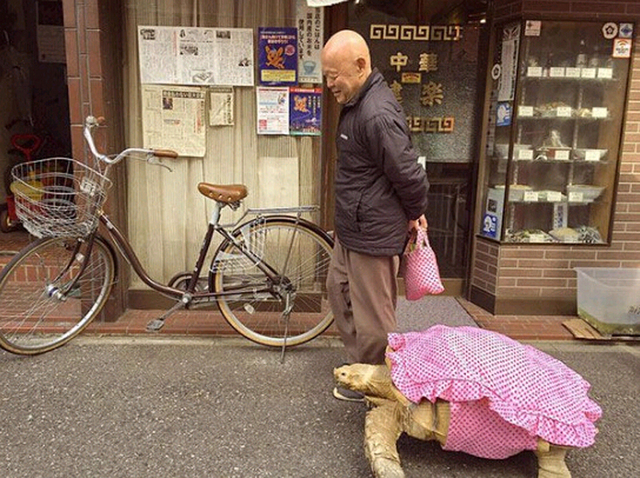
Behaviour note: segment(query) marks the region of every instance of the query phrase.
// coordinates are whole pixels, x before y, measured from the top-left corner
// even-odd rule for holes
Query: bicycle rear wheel
[[[89,255],[87,255],[87,244],[72,238],[44,238],[33,242],[13,257],[0,273],[0,347],[17,354],[33,355],[49,351],[63,345],[81,332],[101,310],[108,299],[115,278],[115,260],[113,252],[101,238],[96,237]],[[83,261],[88,261],[85,268],[81,267]]]
[[[230,241],[223,242],[214,255],[209,276],[209,289],[219,293],[238,290],[238,294],[218,296],[217,302],[221,312],[230,325],[239,333],[250,340],[266,346],[281,347],[286,341],[287,346],[299,345],[309,341],[321,334],[332,324],[333,316],[327,298],[326,279],[332,252],[331,239],[318,227],[305,221],[299,222],[289,217],[268,217],[251,221],[235,230],[233,234],[247,248],[278,273],[276,280],[272,281]],[[283,314],[287,305],[287,296],[291,307],[288,321]]]

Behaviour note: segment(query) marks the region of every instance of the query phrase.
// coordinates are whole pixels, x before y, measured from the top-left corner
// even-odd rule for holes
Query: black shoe
[[[354,402],[358,402],[365,403],[365,397],[362,393],[344,388],[340,387],[335,387],[333,390],[333,396],[337,399],[345,401]]]

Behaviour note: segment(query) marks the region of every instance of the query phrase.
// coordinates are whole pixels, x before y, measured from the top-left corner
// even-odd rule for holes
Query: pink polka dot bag
[[[444,287],[441,281],[436,257],[434,252],[429,243],[426,230],[418,228],[417,233],[413,233],[405,250],[403,259],[405,264],[404,277],[406,298],[409,300],[417,300],[428,294],[439,294],[444,291]]]

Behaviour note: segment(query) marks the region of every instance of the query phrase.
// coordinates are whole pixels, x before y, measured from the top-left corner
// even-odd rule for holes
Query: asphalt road
[[[196,339],[168,338],[164,339],[85,337],[43,356],[21,357],[0,351],[1,402],[0,425],[0,477],[225,477],[371,477],[362,448],[364,405],[340,402],[332,398],[332,368],[343,360],[339,341],[323,338],[288,352],[282,364],[278,352],[253,345],[240,338]],[[604,409],[595,446],[570,452],[567,461],[574,478],[634,478],[640,475],[640,345],[598,345],[574,342],[538,343],[533,344],[566,363],[592,383],[592,396]],[[423,442],[404,436],[399,440],[399,450],[407,477],[463,478],[534,478],[537,474],[534,453],[525,452],[506,460],[487,460],[441,450],[435,442]]]

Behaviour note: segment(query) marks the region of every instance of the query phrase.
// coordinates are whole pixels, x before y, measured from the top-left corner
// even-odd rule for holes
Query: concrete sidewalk
[[[282,364],[279,352],[256,346],[241,338],[189,338],[136,335],[127,337],[84,336],[51,353],[34,357],[21,357],[0,351],[2,413],[0,417],[0,476],[10,478],[25,477],[247,477],[371,477],[362,448],[364,405],[340,402],[331,397],[332,368],[343,360],[340,342],[325,336],[288,352]],[[592,383],[592,396],[605,410],[599,424],[600,432],[592,448],[570,451],[567,462],[575,478],[634,478],[640,466],[640,429],[636,424],[640,411],[640,347],[629,345],[594,345],[582,342],[535,342],[535,346],[565,362]],[[437,444],[404,437],[398,443],[407,477],[462,478],[535,478],[537,461],[529,451],[506,460],[495,461],[442,451]]]
[[[410,302],[399,297],[398,312],[398,325],[406,324],[417,329],[421,321],[425,327],[437,323],[441,323],[452,326],[463,325],[474,325],[504,334],[516,340],[573,340],[573,334],[561,324],[566,320],[576,318],[575,316],[494,316],[476,305],[464,299],[443,296],[427,297],[415,302]],[[169,317],[160,332],[155,335],[194,336],[230,336],[237,335],[216,310],[182,310],[176,312]],[[139,310],[129,309],[115,321],[104,321],[96,320],[90,325],[85,333],[103,335],[154,335],[147,332],[146,327],[149,322],[163,314],[164,310]],[[447,316],[434,313],[433,301],[446,300],[459,302],[458,308],[452,308],[457,315]],[[334,324],[322,335],[336,337],[338,333],[336,328]]]

